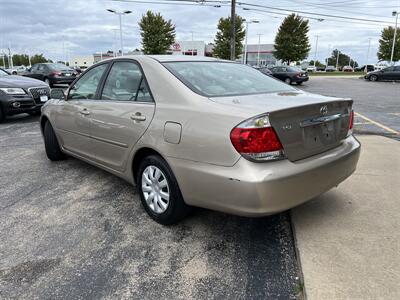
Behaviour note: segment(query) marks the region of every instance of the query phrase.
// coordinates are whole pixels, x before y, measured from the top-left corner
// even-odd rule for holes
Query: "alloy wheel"
[[[169,205],[170,191],[167,179],[164,173],[157,167],[153,165],[149,165],[144,170],[141,177],[142,191],[145,201],[148,207],[155,213],[159,214],[164,213],[167,209]]]

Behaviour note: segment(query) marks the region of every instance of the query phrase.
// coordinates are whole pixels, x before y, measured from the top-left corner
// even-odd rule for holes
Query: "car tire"
[[[62,160],[66,158],[66,155],[61,151],[57,138],[55,134],[52,126],[48,120],[45,124],[44,129],[43,136],[44,134],[44,141],[46,153],[48,158],[52,161],[58,161]]]
[[[371,76],[370,74],[369,80],[371,81],[375,81],[373,82],[378,81],[378,76],[373,74]]]
[[[287,84],[291,85],[292,83],[292,82],[291,78],[287,77],[288,78],[285,78],[284,82]]]
[[[139,193],[143,207],[151,218],[157,222],[164,225],[170,225],[176,223],[186,217],[190,211],[190,207],[185,203],[180,190],[176,179],[172,171],[166,162],[160,156],[154,155],[146,156],[141,162],[136,177],[137,189]]]
[[[44,82],[49,85],[50,88],[53,86],[49,79],[48,78],[44,78]]]
[[[4,112],[2,107],[0,105],[0,123],[1,123],[5,120],[6,116]]]

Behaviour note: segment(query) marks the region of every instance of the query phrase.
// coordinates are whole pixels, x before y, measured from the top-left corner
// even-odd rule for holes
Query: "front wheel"
[[[143,159],[138,169],[136,181],[142,204],[149,216],[157,222],[164,225],[168,225],[176,223],[185,217],[190,212],[190,207],[185,204],[176,179],[167,163],[160,157],[155,155],[151,155]]]
[[[45,78],[44,81],[49,87],[52,87],[52,85],[49,79],[47,78]]]

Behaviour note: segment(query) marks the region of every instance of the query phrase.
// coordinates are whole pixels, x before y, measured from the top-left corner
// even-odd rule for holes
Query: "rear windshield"
[[[196,93],[210,97],[256,94],[290,91],[295,89],[272,78],[251,67],[242,64],[225,62],[166,62],[162,64],[172,73],[186,85]]]

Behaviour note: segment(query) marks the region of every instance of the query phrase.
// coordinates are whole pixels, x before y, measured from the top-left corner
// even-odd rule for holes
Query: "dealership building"
[[[212,57],[214,44],[207,44],[203,41],[176,41],[169,49],[168,53],[172,55],[187,55]],[[258,57],[260,66],[274,65],[278,63],[277,59],[274,57],[273,52],[274,48],[273,44],[249,44],[247,47],[247,64],[254,66],[257,65]],[[77,66],[84,69],[102,60],[121,55],[118,53],[116,54],[112,51],[108,51],[103,53],[98,52],[90,56],[78,56],[71,59],[69,63],[70,66]],[[140,55],[144,52],[137,50],[126,53],[124,55]],[[238,61],[243,61],[243,54],[239,57]]]

